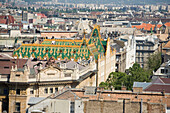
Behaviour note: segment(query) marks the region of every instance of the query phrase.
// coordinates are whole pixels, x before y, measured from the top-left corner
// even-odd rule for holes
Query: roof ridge
[[[164,84],[165,84],[161,78],[159,76],[159,80]]]

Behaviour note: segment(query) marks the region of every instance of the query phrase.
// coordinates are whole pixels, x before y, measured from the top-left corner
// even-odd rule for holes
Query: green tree
[[[126,73],[118,72],[114,72],[110,73],[107,80],[106,81],[106,82],[99,83],[101,84],[98,86],[103,87],[106,89],[111,89],[111,87],[113,87],[117,90],[120,90],[122,86],[126,86],[127,89],[130,90],[132,89],[134,81],[135,82],[149,82],[150,80],[150,78],[151,72],[142,68],[141,68],[139,64],[135,63],[132,67],[128,69],[129,74],[127,75]]]
[[[156,71],[160,66],[162,61],[161,57],[161,53],[159,52],[157,53],[156,53],[152,55],[149,57],[148,58],[147,64],[148,66],[148,70],[151,71]]]
[[[118,72],[112,72],[111,74],[110,72],[108,79],[107,78],[106,82],[99,83],[101,84],[98,86],[103,87],[106,89],[110,89],[112,86],[116,89],[121,89],[122,85],[125,85],[126,81],[127,74],[126,73]]]
[[[133,83],[136,82],[148,82],[152,79],[150,79],[151,74],[152,76],[151,71],[143,69],[144,68],[141,68],[139,64],[135,63],[134,63],[132,67],[130,67],[128,71],[129,71],[129,76],[127,78],[127,82],[126,87],[127,85],[128,89],[132,89]]]

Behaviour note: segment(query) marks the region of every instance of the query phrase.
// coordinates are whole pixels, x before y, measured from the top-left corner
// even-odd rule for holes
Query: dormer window
[[[35,52],[35,49],[33,49],[33,52]]]
[[[93,36],[97,36],[96,32],[95,34],[94,32]]]
[[[60,50],[60,53],[62,53],[62,50]]]

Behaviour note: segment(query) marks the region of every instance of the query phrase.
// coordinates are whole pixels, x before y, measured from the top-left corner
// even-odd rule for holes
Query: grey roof
[[[133,87],[143,87],[143,89],[147,88],[148,86],[152,84],[152,83],[139,82],[134,82]]]
[[[25,21],[21,21],[21,23],[27,24],[29,22]]]
[[[73,61],[70,61],[66,63],[66,67],[69,69],[70,69],[74,68],[76,64],[78,65],[79,70],[83,70],[85,67],[79,64],[77,64],[77,63]]]
[[[30,75],[32,75],[36,74],[34,69],[32,68],[30,68]]]
[[[28,100],[28,105],[33,105],[41,101],[47,97],[30,97],[29,102]]]

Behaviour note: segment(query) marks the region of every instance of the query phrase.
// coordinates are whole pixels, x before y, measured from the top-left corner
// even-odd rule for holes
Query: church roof
[[[86,60],[90,59],[90,56],[94,56],[96,60],[97,59],[99,54],[103,56],[106,50],[104,47],[107,45],[106,41],[101,40],[100,31],[100,30],[99,26],[95,26],[92,32],[91,36],[89,40],[86,40],[85,37],[81,40],[77,40],[57,39],[46,39],[40,44],[23,44],[17,49],[13,52],[13,56],[15,56],[19,58],[28,58],[32,57],[40,59],[44,59],[44,58],[48,59],[52,57],[56,59],[60,58],[61,59],[69,59],[69,60],[73,59],[76,61],[79,59],[86,59]]]

